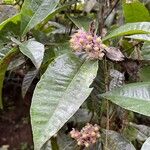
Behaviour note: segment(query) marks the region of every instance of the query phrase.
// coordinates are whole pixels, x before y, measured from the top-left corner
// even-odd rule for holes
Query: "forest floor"
[[[4,107],[3,111],[0,111],[0,147],[9,147],[8,150],[32,150],[33,148],[32,133],[31,129],[30,116],[30,109],[32,93],[28,92],[24,99],[22,99],[21,92],[21,88],[22,78],[21,78],[17,76],[13,79],[8,79],[10,80],[5,81],[4,86],[4,90],[3,88],[4,96],[3,94],[4,100]]]

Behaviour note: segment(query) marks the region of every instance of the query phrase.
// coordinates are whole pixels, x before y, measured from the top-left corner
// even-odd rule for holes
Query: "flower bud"
[[[76,41],[72,38],[71,40],[70,38],[70,43],[72,43]]]
[[[99,47],[94,47],[94,50],[97,51],[99,50]]]
[[[91,134],[92,136],[96,136],[96,132],[95,134],[94,130]]]
[[[85,133],[83,133],[82,136],[82,138],[87,138],[88,135]]]
[[[93,39],[94,38],[90,35],[87,36],[88,41],[92,41]]]
[[[77,145],[82,145],[82,143],[83,142],[79,141],[78,140]]]
[[[76,50],[76,51],[80,49],[79,46],[75,45],[74,47],[73,45],[74,50]]]
[[[103,58],[103,57],[105,54],[103,52],[99,54],[99,58]]]
[[[95,138],[93,141],[92,139],[92,144],[96,143],[96,142]]]
[[[89,45],[86,45],[86,50],[91,50],[92,49],[91,45],[87,44]]]
[[[84,143],[85,147],[89,147],[89,143],[86,142]]]
[[[99,37],[97,37],[96,40],[97,43],[101,42],[101,38]]]
[[[97,135],[97,138],[101,137],[100,136],[99,132]]]
[[[84,42],[84,40],[80,38],[79,41],[82,45]]]
[[[95,131],[99,131],[99,127],[97,126],[95,126],[94,129]]]

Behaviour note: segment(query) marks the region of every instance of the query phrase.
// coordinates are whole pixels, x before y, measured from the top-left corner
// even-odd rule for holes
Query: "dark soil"
[[[9,146],[8,150],[32,150],[33,148],[32,134],[30,120],[30,108],[32,93],[28,92],[25,98],[23,99],[21,95],[21,86],[23,77],[22,76],[14,75],[12,76],[6,79],[5,78],[3,93],[4,93],[3,98],[4,108],[1,112],[0,110],[0,147]],[[28,91],[32,91],[34,90],[30,90]]]

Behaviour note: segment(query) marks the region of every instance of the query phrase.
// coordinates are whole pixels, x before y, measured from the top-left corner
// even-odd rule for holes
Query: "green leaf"
[[[103,114],[102,105],[102,99],[99,99],[98,95],[104,93],[105,91],[105,76],[107,76],[103,73],[106,71],[105,68],[105,61],[103,60],[101,61],[99,61],[98,66],[97,76],[96,77],[94,81],[91,86],[92,88],[93,86],[93,89],[90,95],[86,101],[87,106],[88,110],[97,115],[99,121],[101,120],[102,112]]]
[[[25,76],[22,83],[22,97],[24,98],[32,83],[34,79],[37,75],[38,74],[38,70],[31,70],[33,71],[29,71]]]
[[[0,23],[9,18],[10,18],[16,14],[17,14],[18,11],[17,8],[13,7],[15,6],[7,5],[0,5]]]
[[[129,110],[148,116],[150,116],[150,82],[138,82],[140,83],[136,83],[128,84],[126,85],[121,88],[118,88],[115,90],[107,92],[101,95],[103,97],[110,100],[116,104],[128,110]]]
[[[24,54],[23,56],[20,52],[20,55],[16,55],[16,57],[14,57],[14,58],[10,63],[7,69],[8,70],[14,70],[20,68],[18,67],[22,67],[20,66],[26,63],[26,58],[25,60]]]
[[[68,16],[71,21],[79,28],[82,28],[86,30],[87,32],[89,30],[89,26],[90,24],[94,19],[95,18],[90,18],[86,16],[85,18],[85,16],[75,17]]]
[[[13,5],[15,2],[15,0],[3,0],[3,4],[4,3],[8,5]]]
[[[123,54],[126,54],[126,56],[129,56],[133,53],[134,49],[133,45],[129,40],[125,39],[121,39],[120,42],[120,46],[121,44]]]
[[[82,60],[77,57],[73,54],[64,54],[56,59],[53,63],[51,63],[39,82],[35,90],[32,101],[31,110],[31,120],[33,132],[34,145],[36,150],[39,150],[47,140],[49,140],[53,135],[57,133],[60,128],[70,119],[79,108],[83,102],[84,102],[91,92],[93,88],[89,88],[93,80],[96,76],[97,71],[98,67],[97,61]]]
[[[149,81],[150,83],[150,65],[145,66],[147,65],[144,66],[142,67],[139,72],[139,76],[141,81],[145,81],[148,82]]]
[[[145,42],[142,47],[141,54],[144,60],[150,60],[150,42]]]
[[[63,41],[62,43],[58,43],[57,45],[57,42],[54,48],[55,55],[58,56],[62,55],[66,53],[70,53],[71,51],[69,42],[67,42]]]
[[[33,0],[35,1],[31,0],[25,0],[25,1],[22,8],[21,13],[21,34],[24,35],[31,29],[41,22],[51,14],[55,11],[57,4],[58,6],[59,0]]]
[[[15,35],[19,36],[20,34],[20,14],[18,14],[6,20],[0,24],[0,40],[1,42],[8,41],[8,38],[10,41],[9,37],[12,36],[17,36]]]
[[[143,41],[149,41],[150,43],[150,34],[134,34],[136,35],[126,36],[124,37],[129,38]]]
[[[144,5],[144,4],[137,0],[133,0],[131,3],[127,3],[126,0],[123,0],[123,11],[126,23],[137,22],[139,22],[150,21],[150,15],[147,9]]]
[[[10,62],[11,62],[12,58],[14,58],[19,51],[17,50],[19,49],[12,49],[12,50],[8,52],[4,58],[0,60],[0,109],[4,108],[3,107],[2,100],[2,93],[3,83],[5,75],[5,73]]]
[[[141,150],[149,150],[150,146],[150,136],[144,143],[142,146]]]
[[[0,30],[2,30],[7,24],[12,23],[17,24],[17,23],[20,19],[20,14],[16,14],[18,15],[13,16],[10,18],[4,21],[0,24]]]
[[[106,138],[106,133],[107,135],[107,139],[108,137],[107,143],[108,141],[107,147],[106,147],[103,149],[110,150],[136,150],[132,143],[129,141],[119,133],[116,132],[111,130],[104,130],[102,136],[102,138],[103,142]]]
[[[20,50],[23,54],[29,58],[30,58],[30,59],[37,69],[39,69],[41,65],[43,60],[44,54],[45,49],[43,44],[36,41],[31,40],[25,41],[27,42],[22,43],[16,39],[15,38],[11,38],[13,42],[14,42],[19,45]]]
[[[114,30],[108,35],[103,39],[103,41],[107,40],[111,38],[113,38],[119,36],[127,35],[138,34],[143,34],[150,33],[150,22],[140,22],[136,23],[129,23],[122,26]]]

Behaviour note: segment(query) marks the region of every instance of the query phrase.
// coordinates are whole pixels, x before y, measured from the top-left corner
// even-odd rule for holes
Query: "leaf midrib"
[[[79,74],[80,71],[83,67],[86,61],[85,59],[81,64],[77,71],[73,77],[71,81],[68,85],[64,91],[64,93],[61,98],[58,99],[60,99],[58,105],[57,103],[57,107],[55,107],[54,111],[53,109],[53,114],[48,118],[50,118],[48,122],[45,126],[45,128],[43,136],[42,135],[41,140],[44,136],[46,132],[46,129],[48,128],[46,128],[49,123],[50,123],[51,119],[51,117],[52,117],[54,113],[63,102],[62,100],[64,100],[64,98],[67,92],[70,88],[72,84],[76,78]],[[61,128],[56,129],[58,130]]]
[[[145,98],[141,99],[143,98],[137,98],[125,96],[114,95],[116,96],[112,95],[107,95],[105,96],[104,94],[104,98],[105,97],[111,100],[110,98],[114,98],[114,99],[118,98],[122,98],[127,99],[135,100],[143,102],[146,102],[150,103],[150,99],[145,100]],[[127,100],[120,100],[123,101],[129,101]],[[112,101],[113,101],[113,100],[112,99]],[[115,99],[115,101],[116,101],[116,100]]]

